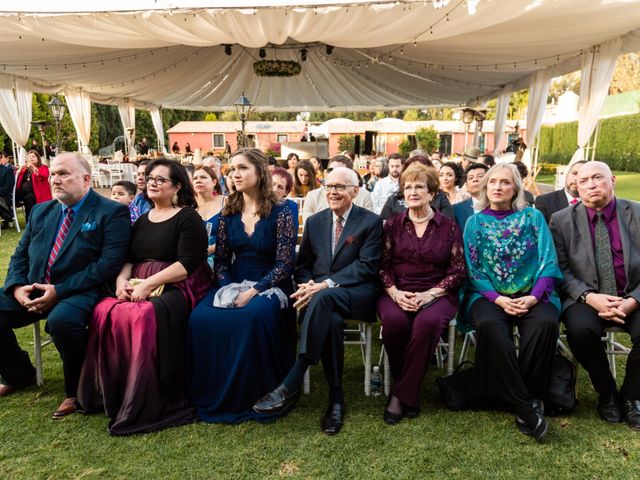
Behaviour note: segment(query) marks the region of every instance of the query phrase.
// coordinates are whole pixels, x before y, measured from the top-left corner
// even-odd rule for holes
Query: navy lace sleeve
[[[294,269],[295,255],[295,249],[297,237],[297,231],[295,225],[294,218],[289,206],[285,204],[277,208],[276,219],[276,256],[274,266],[254,287],[257,291],[261,292],[276,286],[291,277]]]
[[[222,287],[231,283],[229,269],[232,258],[232,251],[230,246],[227,228],[227,218],[221,215],[218,224],[216,250],[214,256],[214,278],[218,287]]]

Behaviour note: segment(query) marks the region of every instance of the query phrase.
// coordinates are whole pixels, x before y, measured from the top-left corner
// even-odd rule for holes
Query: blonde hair
[[[514,185],[515,191],[514,195],[511,201],[511,206],[514,211],[519,211],[524,209],[527,205],[524,194],[524,189],[521,177],[515,165],[506,163],[500,163],[502,164],[497,164],[490,168],[482,179],[480,197],[479,208],[482,210],[490,206],[490,202],[487,195],[487,185],[492,176],[499,170],[508,170],[511,174],[512,180]]]

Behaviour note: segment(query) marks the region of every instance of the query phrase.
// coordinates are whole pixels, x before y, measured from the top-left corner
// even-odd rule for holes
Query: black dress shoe
[[[615,393],[610,394],[600,394],[597,409],[599,416],[606,421],[612,423],[618,423],[622,421],[622,417],[618,395]]]
[[[334,435],[339,433],[342,427],[346,413],[346,405],[339,403],[329,405],[321,422],[321,427],[323,432],[328,435]]]
[[[519,416],[515,416],[515,422],[518,429],[524,434],[532,436],[540,443],[542,442],[548,430],[548,424],[544,416],[544,405],[542,401],[534,398],[531,402],[531,406],[534,416],[532,416],[532,422],[528,422]]]
[[[408,418],[413,419],[417,418],[420,414],[420,409],[419,405],[415,406],[407,406],[403,404],[403,414]]]
[[[253,410],[259,413],[272,414],[278,415],[285,412],[289,407],[293,405],[299,396],[300,390],[290,393],[283,383],[274,390],[266,395],[253,405]]]
[[[640,430],[640,400],[624,400],[622,403],[622,408],[624,415],[626,421],[630,427],[636,430]]]

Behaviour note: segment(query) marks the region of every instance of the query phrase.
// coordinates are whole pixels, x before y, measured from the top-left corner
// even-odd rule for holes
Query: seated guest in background
[[[303,318],[300,339],[300,351],[298,359],[289,373],[280,377],[282,384],[259,400],[254,406],[254,410],[267,414],[282,414],[292,406],[299,393],[307,367],[321,360],[330,389],[329,404],[321,423],[323,432],[329,435],[337,434],[343,425],[345,413],[345,403],[342,385],[342,375],[344,360],[344,319],[354,319],[370,322],[375,321],[376,280],[379,260],[382,248],[382,222],[377,215],[352,203],[359,189],[356,172],[344,167],[336,167],[327,176],[325,187],[329,208],[309,218],[306,223],[296,268],[295,280],[299,287],[292,297]]]
[[[110,198],[115,201],[129,207],[131,203],[134,199],[136,194],[136,185],[132,182],[124,180],[116,182],[112,185]]]
[[[172,153],[174,154],[178,154],[180,153],[180,149],[179,145],[177,141],[175,141],[172,147]]]
[[[136,185],[139,192],[129,206],[130,211],[131,221],[133,223],[142,215],[146,213],[151,209],[151,205],[146,197],[146,167],[150,160],[143,160],[137,165],[136,180]]]
[[[407,207],[404,198],[403,192],[399,191],[389,197],[386,202],[380,213],[381,219],[386,220],[395,214],[406,211]],[[454,214],[453,209],[447,197],[442,191],[438,190],[434,198],[431,203],[431,207],[449,218],[454,219]],[[435,169],[429,158],[418,155],[409,158],[404,164],[403,169],[406,169],[415,163],[419,163]]]
[[[554,239],[564,280],[561,284],[561,291],[564,295],[562,318],[566,326],[569,345],[575,357],[589,374],[592,383],[599,396],[597,410],[600,417],[609,422],[626,421],[632,429],[640,430],[640,271],[640,204],[617,198],[614,193],[615,179],[606,163],[591,161],[583,164],[577,173],[577,187],[582,201],[552,215],[550,226]],[[615,380],[611,373],[602,341],[605,328],[618,327],[630,333],[632,348],[627,360],[625,377],[619,395]]]
[[[370,171],[363,179],[364,185],[367,190],[372,192],[374,188],[376,183],[383,178],[387,177],[389,173],[387,161],[388,161],[386,157],[377,157],[371,161],[371,166]]]
[[[139,218],[133,226],[128,260],[116,279],[116,297],[105,298],[94,309],[89,329],[89,339],[78,391],[78,401],[86,413],[105,412],[110,417],[109,432],[114,435],[141,433],[193,422],[195,416],[185,390],[185,353],[187,322],[190,311],[211,286],[211,272],[206,261],[207,236],[201,218],[194,210],[195,198],[185,168],[178,162],[160,158],[147,164],[147,194],[152,206],[151,210]]]
[[[469,304],[470,318],[476,324],[477,344],[472,382],[472,392],[481,405],[485,402],[503,404],[516,410],[516,425],[520,431],[541,442],[548,430],[542,401],[546,398],[558,333],[558,317],[560,305],[554,289],[555,282],[562,278],[550,232],[540,212],[525,205],[523,194],[522,181],[515,167],[510,164],[499,164],[489,169],[483,179],[480,205],[482,211],[468,219],[464,233],[464,240],[470,292]],[[520,341],[518,356],[513,341],[513,326],[518,326]]]
[[[482,163],[476,162],[469,165],[466,172],[466,177],[465,188],[471,197],[463,201],[454,205],[454,210],[455,220],[463,232],[468,219],[472,214],[480,212],[480,197],[482,180],[489,167]]]
[[[186,143],[185,146],[185,155],[189,155],[193,154],[192,150],[191,149],[190,143]]]
[[[480,156],[478,161],[483,164],[490,168],[496,164],[495,159],[492,155],[488,154],[485,154]]]
[[[329,208],[326,192],[323,188],[318,188],[310,192],[305,199],[303,209],[303,222],[305,222],[310,216],[323,210]],[[327,175],[334,169],[340,167],[345,167],[353,171],[353,160],[347,156],[341,155],[336,155],[330,159],[328,167],[326,171]],[[373,204],[371,194],[364,188],[359,188],[353,203],[356,205],[371,211],[373,211]]]
[[[293,179],[287,170],[281,167],[276,167],[271,174],[272,176],[272,180],[273,190],[279,202],[285,202],[291,210],[294,220],[296,232],[298,231],[299,223],[299,208],[297,202],[287,198],[293,187]]]
[[[465,181],[464,174],[459,164],[455,162],[447,162],[440,167],[439,172],[440,190],[445,194],[451,205],[454,205],[469,198],[469,194],[461,189],[463,186]]]
[[[314,168],[316,175],[317,184],[319,185],[323,184],[324,178],[324,171],[320,158],[316,156],[311,156],[309,160]]]
[[[513,162],[516,167],[518,172],[520,175],[523,182],[528,177],[529,173],[528,169],[524,163],[519,161]],[[528,206],[533,206],[535,201],[532,193],[527,190],[524,190],[524,197],[526,202]]]
[[[399,190],[399,178],[403,168],[403,160],[401,155],[395,153],[388,156],[387,163],[389,175],[377,181],[372,193],[372,198],[374,206],[374,212],[380,214],[388,198]]]
[[[439,169],[443,162],[441,154],[439,151],[435,151],[430,154],[428,158],[431,160],[437,170],[439,170]]]
[[[13,192],[15,181],[15,174],[13,168],[8,162],[8,158],[4,153],[0,153],[0,200],[5,204],[0,206],[0,217],[3,223],[2,226],[6,228],[13,220]]]
[[[226,185],[225,176],[222,171],[222,162],[220,158],[216,157],[207,157],[202,160],[202,165],[210,167],[215,173],[220,185],[222,195],[226,196],[229,194],[229,190]]]
[[[275,157],[271,156],[267,156],[268,166],[269,173],[273,174],[274,169],[278,167],[278,163]]]
[[[403,191],[408,210],[390,218],[384,225],[384,242],[382,258],[380,264],[380,275],[385,291],[378,300],[378,312],[383,327],[382,336],[385,349],[388,355],[394,384],[384,415],[385,423],[397,424],[404,415],[413,418],[418,415],[421,385],[431,358],[435,350],[441,335],[455,315],[458,307],[458,291],[464,280],[466,271],[461,231],[454,221],[431,209],[430,202],[438,191],[439,185],[435,170],[420,163],[414,163],[401,174],[399,190]]]
[[[311,163],[307,160],[303,160],[298,162],[295,168],[294,183],[294,188],[292,192],[292,196],[300,198],[305,198],[310,191],[316,189],[318,186],[316,179],[316,173]]]
[[[23,202],[25,210],[25,221],[29,221],[30,213],[34,205],[48,201],[52,199],[51,189],[49,183],[49,169],[47,165],[43,164],[39,153],[35,150],[31,150],[27,153],[26,164],[17,172],[16,189],[16,202]]]
[[[293,364],[295,357],[296,333],[295,319],[288,307],[288,297],[293,291],[292,277],[297,233],[293,215],[287,203],[280,202],[274,193],[265,155],[257,149],[242,148],[231,157],[232,176],[236,191],[228,197],[219,220],[217,244],[214,263],[216,287],[198,304],[189,321],[190,393],[199,417],[206,422],[237,423],[249,420],[268,421],[274,416],[261,414],[251,410],[255,400],[275,388]]]
[[[478,147],[465,147],[460,164],[464,172],[468,168],[471,163],[478,162],[479,157],[481,152]]]
[[[100,288],[106,282],[112,281],[125,261],[130,231],[130,219],[127,209],[91,190],[91,166],[80,154],[64,152],[51,161],[50,180],[55,201],[38,204],[32,211],[32,221],[28,223],[9,265],[3,291],[0,295],[0,374],[3,382],[0,386],[0,397],[35,383],[35,372],[28,355],[18,345],[13,330],[47,317],[46,330],[50,335],[62,359],[66,397],[53,416],[57,419],[75,412],[78,381],[87,343],[87,327],[93,307],[100,297]]]
[[[535,198],[535,208],[539,210],[543,215],[549,224],[551,217],[554,213],[580,201],[580,196],[578,191],[577,182],[578,173],[582,165],[587,162],[583,160],[579,160],[570,165],[566,174],[565,181],[565,188],[551,192],[546,194],[540,195]]]
[[[294,179],[295,177],[295,169],[297,164],[299,160],[299,156],[295,153],[294,154],[293,152],[288,154],[287,159],[287,169]]]
[[[221,194],[221,188],[214,170],[209,167],[203,166],[196,168],[193,177],[193,188],[195,193],[197,206],[196,210],[202,219],[204,223],[208,238],[208,244],[207,253],[209,266],[213,268],[213,255],[215,251],[218,225],[220,215],[224,202],[224,198]]]

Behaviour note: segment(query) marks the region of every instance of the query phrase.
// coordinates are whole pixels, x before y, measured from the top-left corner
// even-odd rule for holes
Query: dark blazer
[[[464,232],[467,220],[471,216],[475,213],[473,209],[473,203],[471,198],[470,198],[463,201],[453,205],[455,220],[460,228],[461,232]]]
[[[65,300],[79,308],[90,310],[99,298],[98,288],[116,277],[125,261],[128,249],[130,230],[130,216],[128,208],[90,190],[82,206],[74,219],[69,232],[51,269],[49,282],[54,285],[59,300]],[[44,282],[46,266],[57,233],[61,215],[61,205],[57,200],[35,205],[23,235],[10,262],[4,286],[4,292],[10,297],[15,286]]]
[[[569,206],[564,189],[560,189],[549,193],[537,196],[535,200],[535,208],[542,213],[547,223],[549,223],[553,214]]]
[[[354,204],[350,213],[333,255],[331,253],[331,242],[333,223],[333,212],[328,208],[309,217],[306,222],[295,271],[295,281],[300,284],[313,279],[316,282],[321,282],[329,278],[350,293],[353,318],[365,321],[375,321],[376,288],[378,275],[378,266],[382,251],[382,221],[379,216]]]
[[[0,165],[0,198],[5,199],[10,206],[12,197],[15,180],[15,175],[13,170],[10,166]]]
[[[582,202],[552,214],[550,226],[558,256],[559,266],[565,278],[560,286],[563,297],[563,310],[573,305],[584,292],[588,290],[599,291],[598,277],[595,265],[595,253],[588,223],[588,217],[586,209]],[[640,302],[640,204],[632,201],[617,199],[616,210],[620,229],[627,283],[623,294],[631,296]]]

